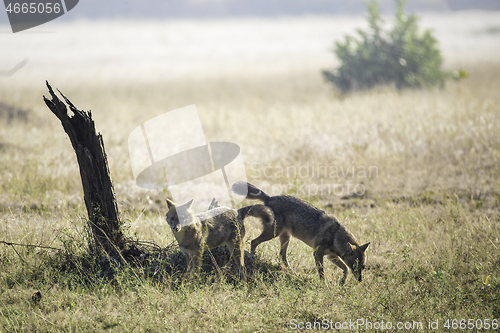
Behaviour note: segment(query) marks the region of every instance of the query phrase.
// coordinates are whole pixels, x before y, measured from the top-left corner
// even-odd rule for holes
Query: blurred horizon
[[[79,2],[75,8],[57,20],[102,19],[164,19],[187,18],[200,19],[209,18],[246,17],[271,17],[309,15],[357,15],[366,13],[365,1],[359,0],[274,0],[270,1],[264,0],[243,1],[239,0],[190,0],[184,1],[172,0],[157,2],[151,0],[143,1],[133,0],[129,1],[111,0],[104,2],[96,0],[87,0]],[[408,0],[405,7],[406,13],[435,12],[445,12],[463,10],[500,10],[500,1],[494,0],[479,0],[475,1],[463,0]],[[378,0],[381,14],[393,14],[397,5],[395,0]],[[8,20],[6,10],[0,14],[0,24],[7,24]]]

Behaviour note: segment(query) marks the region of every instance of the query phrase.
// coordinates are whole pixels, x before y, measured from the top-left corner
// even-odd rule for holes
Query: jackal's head
[[[356,279],[360,282],[362,281],[362,272],[365,268],[365,252],[367,248],[370,243],[367,243],[363,245],[359,246],[354,245],[350,243],[347,243],[347,249],[346,254],[341,258],[347,265],[351,270]]]
[[[193,219],[193,214],[190,209],[190,208],[194,200],[191,200],[186,203],[181,205],[177,205],[168,199],[166,199],[167,204],[169,209],[166,215],[166,220],[173,232],[180,232],[183,226],[190,225]]]

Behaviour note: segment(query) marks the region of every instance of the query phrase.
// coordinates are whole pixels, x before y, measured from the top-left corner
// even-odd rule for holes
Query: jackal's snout
[[[359,269],[355,266],[353,270],[352,271],[353,274],[355,278],[358,282],[362,282],[362,274],[360,269]]]
[[[171,217],[167,214],[165,219],[168,224],[173,232],[180,232],[182,228],[182,227],[179,220]]]
[[[182,228],[182,227],[179,221],[175,219],[172,219],[167,216],[166,219],[167,222],[171,228],[172,231],[175,232],[180,232]]]

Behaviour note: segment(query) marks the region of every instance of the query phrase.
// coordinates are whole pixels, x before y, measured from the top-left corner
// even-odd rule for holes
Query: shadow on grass
[[[142,284],[151,284],[161,288],[177,290],[185,285],[201,285],[224,284],[236,287],[244,285],[239,278],[238,270],[228,249],[224,246],[205,251],[199,275],[196,281],[189,281],[187,273],[188,261],[175,242],[162,249],[153,243],[143,243],[137,242],[127,250],[123,252],[123,263],[109,256],[96,256],[76,242],[73,240],[64,242],[65,250],[55,251],[38,251],[33,258],[25,263],[26,268],[16,274],[10,274],[11,285],[28,283],[36,281],[46,285],[60,284],[71,290],[77,289],[91,292],[101,288],[111,287],[116,290],[122,290]],[[259,256],[245,252],[245,264],[247,272],[247,287],[257,286],[263,283],[271,285],[279,281],[287,281],[287,285],[302,284],[313,277],[296,275],[278,265],[261,260]],[[31,262],[39,262],[34,268]]]
[[[171,288],[175,290],[181,285],[188,280],[187,275],[188,262],[186,258],[176,245],[171,247],[168,251],[157,251],[145,253],[137,264],[147,278],[151,279],[155,282],[164,283],[170,281]],[[225,283],[236,286],[241,285],[237,267],[233,260],[230,251],[224,246],[204,251],[202,263],[198,279],[199,284]],[[252,285],[256,285],[260,283],[272,284],[281,276],[289,275],[292,281],[295,277],[279,266],[262,260],[259,256],[245,252],[245,265],[247,273],[247,284]]]

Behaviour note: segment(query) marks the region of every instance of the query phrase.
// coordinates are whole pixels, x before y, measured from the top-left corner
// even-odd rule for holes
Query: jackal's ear
[[[364,252],[370,244],[370,242],[369,242],[365,244],[360,246],[359,248]]]
[[[189,210],[191,207],[194,200],[195,199],[192,199],[185,204],[186,210]]]
[[[167,198],[166,201],[167,205],[169,209],[173,207],[175,207],[175,203],[170,200]]]
[[[350,243],[347,243],[346,254],[347,255],[348,255],[352,254],[355,249],[355,246]]]
[[[212,209],[220,207],[219,203],[216,198],[213,198],[208,208],[208,210],[212,210]]]

